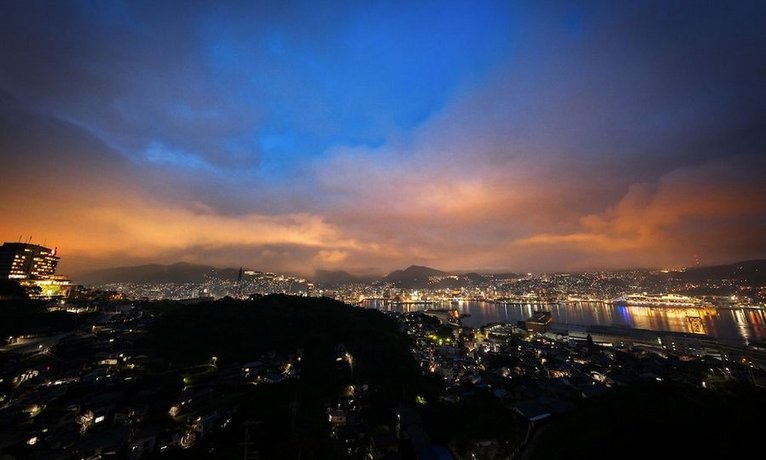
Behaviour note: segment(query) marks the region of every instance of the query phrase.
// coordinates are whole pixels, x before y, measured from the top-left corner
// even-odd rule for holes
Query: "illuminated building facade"
[[[12,242],[5,242],[0,248],[0,279],[11,279],[18,280],[20,284],[29,290],[30,296],[50,298],[55,297],[67,297],[72,289],[72,283],[65,277],[54,275],[60,258],[56,254],[56,250],[33,244]]]
[[[54,275],[59,259],[56,255],[56,250],[37,245],[24,243],[13,243],[5,242],[0,248],[0,278],[13,279],[40,279],[50,277]]]

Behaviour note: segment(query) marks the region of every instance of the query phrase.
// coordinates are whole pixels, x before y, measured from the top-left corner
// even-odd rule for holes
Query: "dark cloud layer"
[[[766,163],[766,12],[761,2],[518,3],[422,2],[367,6],[351,3],[280,2],[276,4],[183,2],[4,2],[0,10],[0,157],[3,171],[0,234],[5,240],[31,233],[57,243],[74,268],[153,260],[188,260],[307,272],[317,267],[386,270],[415,262],[447,268],[546,270],[723,262],[766,255],[761,236],[766,228]]]

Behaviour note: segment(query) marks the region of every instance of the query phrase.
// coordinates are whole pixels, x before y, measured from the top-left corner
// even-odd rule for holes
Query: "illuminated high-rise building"
[[[29,296],[33,298],[64,298],[69,296],[74,286],[65,276],[54,275],[60,258],[56,254],[56,250],[37,245],[27,243],[7,242],[0,246],[0,279],[11,279],[18,280],[19,284],[27,289]]]
[[[0,248],[0,279],[46,279],[54,276],[59,259],[56,255],[56,250],[33,244],[10,242],[5,242]]]

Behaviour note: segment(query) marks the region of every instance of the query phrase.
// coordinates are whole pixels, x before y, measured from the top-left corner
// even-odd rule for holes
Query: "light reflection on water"
[[[735,344],[766,340],[766,313],[759,309],[716,310],[712,309],[652,308],[647,307],[615,305],[595,302],[564,303],[560,304],[499,304],[487,302],[469,301],[454,303],[447,302],[427,307],[421,304],[387,304],[379,300],[367,300],[361,304],[367,308],[374,308],[382,310],[407,312],[422,310],[426,308],[455,308],[462,314],[471,315],[462,319],[464,325],[477,327],[494,322],[513,323],[527,319],[535,310],[551,311],[554,323],[589,325],[620,326],[647,330],[697,333],[703,333],[717,338],[723,342]]]

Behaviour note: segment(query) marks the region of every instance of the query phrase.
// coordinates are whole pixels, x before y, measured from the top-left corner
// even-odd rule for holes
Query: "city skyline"
[[[766,47],[766,15],[761,2],[641,2],[628,5],[601,1],[580,5],[495,2],[394,2],[378,5],[300,2],[271,4],[233,3],[70,2],[4,2],[0,9],[0,194],[0,241],[22,240],[59,248],[63,272],[82,272],[93,268],[182,261],[306,274],[318,269],[384,273],[416,263],[445,270],[548,271],[710,265],[766,257],[766,93],[763,57]]]

